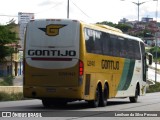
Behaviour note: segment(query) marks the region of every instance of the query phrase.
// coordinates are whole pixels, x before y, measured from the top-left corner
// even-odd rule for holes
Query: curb
[[[23,86],[0,86],[0,92],[4,92],[12,94],[10,93],[21,93],[22,92],[23,94]]]

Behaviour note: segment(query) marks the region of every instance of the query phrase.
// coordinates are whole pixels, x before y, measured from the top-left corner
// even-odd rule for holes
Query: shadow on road
[[[29,106],[28,105],[27,109],[37,110],[35,111],[39,110],[37,111],[42,110],[48,111],[52,110],[50,111],[55,110],[82,110],[91,108],[88,103],[88,102],[83,101],[80,101],[76,102],[71,102],[64,106],[52,106],[48,108],[43,107],[43,105]],[[108,101],[108,102],[106,107],[120,105],[132,104],[128,101]]]

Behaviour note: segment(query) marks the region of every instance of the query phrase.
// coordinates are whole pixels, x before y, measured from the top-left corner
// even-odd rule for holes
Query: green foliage
[[[127,32],[132,28],[128,25],[124,24],[117,24],[115,27],[123,31],[123,32]]]
[[[126,24],[118,24],[120,23],[116,24],[112,23],[113,22],[104,21],[103,22],[99,22],[96,24],[102,24],[117,28],[121,30],[123,32],[131,35],[134,36],[142,38],[147,37],[154,37],[154,36],[151,30],[147,29],[142,30],[142,29],[133,28],[130,26]]]
[[[97,24],[101,24],[106,25],[113,27],[115,27],[117,25],[111,22],[104,21],[102,22],[97,22]]]
[[[6,56],[10,56],[11,54],[11,52],[12,54],[14,50],[12,50],[14,49],[8,46],[0,45],[0,61],[4,61],[4,59]]]
[[[9,101],[22,100],[24,99],[23,94],[24,93],[11,93],[11,94],[4,92],[0,92],[0,101]]]
[[[130,35],[142,38],[147,37],[154,37],[154,36],[150,30],[144,29],[146,30],[135,30],[135,32],[131,33],[130,32],[127,34],[131,34]]]
[[[17,42],[16,33],[11,31],[11,30],[13,27],[13,25],[0,25],[0,62],[5,60],[3,59],[7,56],[11,55],[13,52],[13,48],[9,46],[9,44],[16,43]]]
[[[11,26],[0,26],[0,45],[10,44],[11,43],[16,42],[16,33],[11,31],[10,28],[11,30]]]
[[[111,22],[103,21],[104,22],[99,22],[96,24],[102,24],[106,25],[117,28],[123,31],[123,32],[127,32],[130,28],[131,30],[131,27],[125,24],[115,24]]]
[[[8,76],[3,78],[4,80],[0,82],[0,86],[12,86],[13,84],[13,77],[12,76]]]
[[[154,59],[155,59],[156,55],[156,50],[157,52],[157,58],[160,59],[160,47],[156,46],[158,47],[152,47],[149,52],[152,54]]]
[[[147,93],[158,92],[160,92],[160,83],[157,82],[156,84],[148,86],[150,87],[148,88],[147,89]]]

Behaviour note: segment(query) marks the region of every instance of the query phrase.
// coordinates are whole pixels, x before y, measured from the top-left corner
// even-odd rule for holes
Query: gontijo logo
[[[41,30],[45,32],[47,34],[45,35],[51,36],[55,36],[59,35],[59,29],[64,27],[65,26],[67,25],[53,24],[49,24],[51,25],[47,25],[46,28],[38,28]]]

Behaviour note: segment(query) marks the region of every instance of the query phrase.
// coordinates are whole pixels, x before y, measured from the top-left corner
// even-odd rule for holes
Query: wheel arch
[[[104,86],[106,85],[107,87],[108,94],[107,98],[109,98],[109,85],[107,81],[105,81]]]
[[[102,85],[101,81],[98,81],[97,86],[99,89],[101,93],[102,91]]]
[[[136,88],[138,87],[138,95],[140,95],[140,83],[138,82],[137,81]]]

